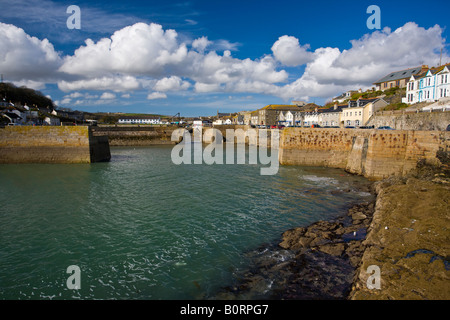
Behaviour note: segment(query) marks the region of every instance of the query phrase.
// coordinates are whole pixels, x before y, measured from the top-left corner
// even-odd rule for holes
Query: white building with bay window
[[[450,64],[438,68],[430,69],[425,74],[416,75],[412,75],[407,85],[406,97],[402,100],[404,103],[413,104],[421,102],[433,102],[446,97],[450,97]]]

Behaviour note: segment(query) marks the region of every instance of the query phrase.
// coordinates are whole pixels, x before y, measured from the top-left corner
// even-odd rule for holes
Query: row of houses
[[[365,126],[376,112],[385,107],[388,103],[383,98],[361,99],[355,100],[351,100],[344,104],[338,104],[336,101],[333,107],[327,108],[320,108],[316,107],[313,111],[303,111],[298,105],[269,105],[255,111],[247,112],[244,116],[243,124],[250,125],[256,125],[271,126],[276,125],[308,127],[314,125],[319,125],[325,127],[342,127],[351,126],[358,127]]]
[[[40,114],[40,110],[36,107],[30,107],[26,105],[17,105],[11,102],[7,102],[3,100],[0,103],[0,117],[3,123],[8,123],[8,125],[60,125],[60,118],[54,117],[49,113],[45,113],[45,115]]]
[[[44,108],[40,108],[35,105],[31,107],[26,104],[7,102],[5,98],[0,103],[0,118],[2,118],[2,123],[6,123],[9,125],[46,125],[59,126],[62,122],[69,123],[84,121],[84,113],[79,111],[54,109],[49,107]]]
[[[411,68],[392,72],[373,83],[375,86],[371,91],[384,91],[393,88],[406,88],[406,94],[402,101],[403,103],[412,104],[423,102],[433,102],[443,98],[450,97],[450,64],[446,64],[441,66],[429,68],[427,64],[419,67]],[[339,96],[332,99],[333,102],[341,103],[350,100],[353,94],[362,92],[360,88],[358,92],[353,90],[345,92]]]
[[[131,125],[168,125],[176,123],[177,124],[181,124],[181,125],[186,123],[186,121],[179,119],[178,118],[176,122],[171,122],[167,119],[160,119],[162,118],[158,116],[148,115],[124,115],[119,118],[117,122],[118,124]]]
[[[419,74],[413,75],[410,78],[406,86],[406,97],[401,101],[405,103],[412,104],[422,102],[433,102],[450,96],[450,63],[441,67],[429,69]]]
[[[121,116],[118,121],[118,124],[140,124],[145,125],[143,124],[156,125],[163,124],[160,117],[154,116],[150,116],[135,115],[131,116]]]
[[[381,91],[396,87],[402,88],[406,88],[406,96],[402,100],[403,103],[412,104],[423,102],[434,102],[444,98],[450,97],[450,64],[446,64],[438,67],[433,67],[429,68],[427,64],[422,66],[393,72],[378,80],[373,84],[376,86],[376,90]]]

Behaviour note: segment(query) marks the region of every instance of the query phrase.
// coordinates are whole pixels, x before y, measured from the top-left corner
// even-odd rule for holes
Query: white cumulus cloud
[[[141,88],[141,84],[139,80],[132,76],[105,76],[101,77],[97,77],[86,79],[71,81],[62,80],[58,82],[58,88],[65,92],[80,90],[97,90],[101,91],[105,90],[122,91],[132,91]]]
[[[0,69],[7,79],[11,79],[18,83],[30,84],[39,89],[44,88],[46,83],[57,83],[59,89],[67,94],[61,101],[78,103],[84,99],[99,101],[115,99],[117,95],[127,99],[132,91],[149,90],[147,99],[166,99],[168,92],[212,93],[210,92],[264,94],[289,99],[307,99],[311,97],[327,98],[346,90],[368,87],[379,78],[393,71],[427,64],[431,66],[437,65],[441,48],[446,46],[446,41],[442,36],[443,29],[438,25],[425,29],[412,21],[393,31],[388,28],[372,32],[350,41],[351,47],[345,50],[325,46],[313,49],[307,44],[303,44],[293,36],[283,35],[268,49],[269,53],[255,59],[234,57],[231,51],[236,49],[239,44],[225,40],[211,41],[205,36],[184,42],[175,30],[164,30],[160,24],[137,23],[115,31],[111,36],[94,42],[90,38],[72,54],[62,57],[47,39],[42,40],[26,34],[24,30],[13,25],[0,23]],[[306,66],[303,74],[289,74],[284,67]],[[98,91],[98,95],[87,96],[79,91]],[[448,53],[444,52],[443,61],[449,61]]]
[[[359,39],[350,41],[352,45],[350,49],[342,51],[338,48],[325,47],[316,49],[312,55],[312,59],[306,66],[304,74],[296,80],[280,89],[280,96],[286,99],[305,97],[328,97],[349,89],[367,88],[371,87],[372,83],[391,72],[423,65],[436,66],[439,62],[440,49],[445,46],[445,40],[442,36],[442,28],[437,25],[428,29],[419,26],[415,23],[410,22],[392,32],[389,28],[367,34]],[[444,61],[448,61],[448,56],[444,55]]]
[[[203,36],[203,37],[196,39],[193,41],[192,46],[193,48],[198,50],[199,52],[203,52],[206,48],[208,46],[213,42],[209,41],[207,37]]]
[[[115,99],[116,97],[116,95],[112,93],[108,92],[104,92],[100,97],[100,99],[104,100],[108,100]]]
[[[298,39],[292,36],[284,35],[277,40],[273,45],[271,49],[275,58],[279,61],[286,66],[297,66],[302,65],[312,60],[313,56],[312,52],[308,51],[311,47],[308,45],[301,46]]]
[[[162,99],[166,99],[167,97],[168,96],[164,93],[160,92],[153,92],[149,94],[148,93],[147,99],[149,100]]]
[[[180,77],[176,76],[171,76],[158,80],[153,88],[153,90],[166,92],[167,91],[179,91],[186,90],[190,87],[190,83],[186,81],[183,81]]]
[[[57,71],[62,63],[62,59],[56,51],[51,43],[46,39],[41,40],[26,34],[24,30],[13,25],[0,22],[0,70],[8,79],[24,83],[34,83],[34,87],[41,86],[42,82],[54,79],[57,75]]]

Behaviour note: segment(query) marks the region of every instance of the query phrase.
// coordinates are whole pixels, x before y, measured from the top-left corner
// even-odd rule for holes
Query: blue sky
[[[95,1],[0,0],[0,70],[5,80],[35,88],[48,95],[62,107],[93,112],[101,111],[154,113],[172,115],[179,112],[185,116],[212,115],[218,112],[233,112],[243,110],[254,110],[268,104],[289,103],[293,100],[303,100],[323,104],[332,97],[346,90],[371,87],[373,81],[392,71],[424,64],[435,65],[439,63],[440,49],[443,48],[443,63],[450,62],[447,25],[450,3],[443,1],[389,1],[256,1],[252,0],[228,1]],[[366,22],[371,15],[365,12],[370,5],[377,5],[381,11],[381,30],[368,29]],[[78,5],[81,15],[81,29],[68,29],[66,22],[70,15],[65,11],[69,5]]]

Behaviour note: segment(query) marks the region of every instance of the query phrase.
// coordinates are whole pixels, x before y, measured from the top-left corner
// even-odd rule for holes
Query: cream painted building
[[[341,123],[344,127],[347,126],[351,126],[356,127],[365,126],[373,115],[376,112],[387,105],[389,104],[381,98],[376,99],[359,99],[356,101],[349,101],[348,107],[342,108],[341,119]]]

